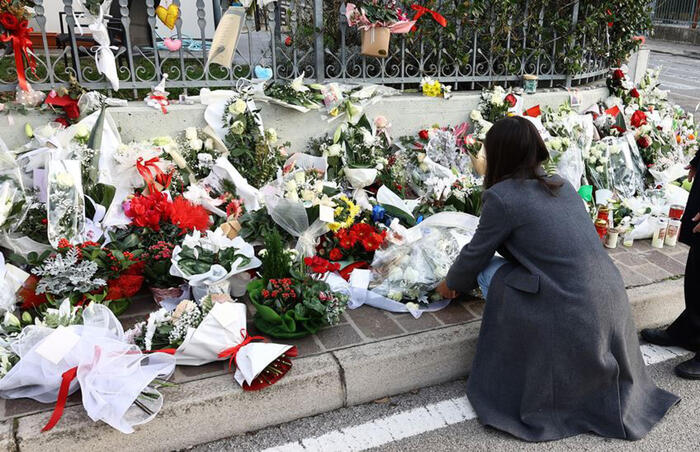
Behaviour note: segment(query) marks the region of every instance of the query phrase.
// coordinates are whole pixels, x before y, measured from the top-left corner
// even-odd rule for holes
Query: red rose
[[[287,36],[285,40],[285,44],[287,47],[291,46],[293,42],[291,36]]]
[[[648,147],[652,144],[652,139],[648,136],[642,136],[636,140],[637,144],[640,148],[644,149]]]
[[[641,96],[636,88],[632,88],[629,93],[631,97],[635,98],[639,98]]]
[[[19,22],[18,18],[8,12],[4,12],[0,17],[0,24],[7,30],[14,30],[18,28]]]
[[[337,261],[342,260],[343,256],[341,250],[337,248],[334,248],[330,251],[329,256],[330,260],[335,261]]]
[[[616,80],[623,80],[625,77],[624,72],[620,69],[615,69],[613,72],[613,79]]]
[[[426,129],[419,131],[419,137],[424,140],[428,140],[429,139],[429,135],[428,130],[424,130]]]
[[[632,126],[637,127],[637,128],[641,126],[646,124],[647,122],[646,114],[642,111],[641,110],[637,110],[632,116],[630,121]]]
[[[509,103],[510,107],[515,107],[515,106],[517,103],[517,98],[511,93],[505,97],[505,101]]]

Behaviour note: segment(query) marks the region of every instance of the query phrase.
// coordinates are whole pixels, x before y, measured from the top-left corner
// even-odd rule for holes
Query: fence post
[[[325,77],[324,42],[323,35],[324,31],[323,16],[323,2],[320,0],[314,0],[314,22],[315,44],[315,61],[316,79],[319,83],[323,82]]]
[[[579,7],[580,5],[579,0],[576,0],[573,7],[571,29],[571,35],[569,39],[569,43],[571,47],[573,47],[575,40],[574,34],[575,32],[577,21],[578,23]],[[571,87],[572,83],[572,79],[571,70],[567,70],[567,75],[565,85],[567,89]]]

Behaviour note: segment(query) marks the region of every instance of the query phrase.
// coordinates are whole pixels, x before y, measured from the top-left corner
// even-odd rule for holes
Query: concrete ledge
[[[67,408],[61,421],[52,431],[44,434],[40,430],[51,415],[47,412],[17,418],[15,431],[11,420],[0,425],[0,449],[28,451],[67,450],[98,450],[102,451],[145,450],[159,451],[183,448],[334,410],[344,406],[354,405],[463,377],[468,374],[475,354],[480,322],[476,321],[427,331],[295,360],[293,370],[276,385],[256,393],[245,393],[233,382],[231,374],[189,382],[164,390],[165,404],[156,418],[130,435],[124,435],[103,423],[95,423],[87,417],[81,405]],[[683,309],[683,292],[682,281],[675,280],[628,289],[632,312],[638,330],[671,322]]]
[[[679,26],[654,24],[653,38],[656,39],[667,41],[700,45],[700,29],[694,29],[688,26],[683,27]]]
[[[403,393],[420,388],[454,380],[468,374],[474,355],[481,322],[472,322],[417,334],[333,352],[344,372],[347,395],[346,405],[362,404],[383,397]]]
[[[631,305],[633,318],[638,330],[645,328],[662,326],[670,323],[677,318],[684,309],[685,305],[684,300],[683,279],[669,280],[649,285],[632,288],[627,290]]]
[[[414,133],[433,124],[455,125],[468,120],[470,112],[478,106],[481,92],[458,92],[449,100],[430,98],[417,94],[406,94],[388,97],[366,108],[366,112],[370,117],[385,115],[392,124],[392,134],[395,138]],[[138,141],[166,135],[177,135],[187,127],[204,127],[204,105],[173,105],[168,108],[169,113],[165,115],[141,102],[131,102],[128,107],[112,108],[107,110],[119,129],[123,142]],[[310,138],[322,136],[326,133],[332,134],[341,122],[341,119],[328,123],[317,110],[304,114],[277,105],[258,103],[265,127],[276,128],[280,141],[290,141],[292,151],[303,151]],[[9,127],[6,121],[0,121],[0,135],[10,149],[23,145],[26,141],[23,124],[28,123],[37,128],[51,121],[54,115],[31,113],[25,116],[15,115],[15,126]],[[539,88],[537,94],[524,96],[525,109],[536,105],[557,107],[569,98],[567,90]],[[608,96],[607,87],[580,87],[581,108],[585,108]]]

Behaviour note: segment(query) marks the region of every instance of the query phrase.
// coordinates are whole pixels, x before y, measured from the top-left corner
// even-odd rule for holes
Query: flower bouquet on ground
[[[229,152],[229,161],[253,187],[261,187],[273,179],[282,165],[284,156],[277,144],[277,135],[273,129],[264,129],[259,111],[248,93],[241,93],[240,96],[231,98],[225,106],[223,121],[227,131],[224,140]]]
[[[520,98],[510,91],[506,91],[503,87],[496,85],[491,90],[482,90],[479,106],[480,115],[487,121],[493,123],[516,112],[515,110]]]
[[[303,83],[304,73],[291,82],[285,82],[271,81],[265,84],[263,90],[264,96],[261,100],[270,102],[305,113],[311,110],[319,109],[323,100],[323,96],[320,92],[320,86],[316,85],[308,86]]]
[[[69,395],[80,389],[84,408],[91,419],[104,422],[124,433],[132,433],[134,426],[147,422],[154,418],[162,406],[163,398],[158,389],[162,381],[171,375],[175,367],[175,358],[165,353],[142,354],[138,348],[126,342],[121,324],[110,310],[103,306],[93,303],[83,310],[71,310],[65,302],[56,314],[47,312],[46,322],[27,326],[15,340],[10,341],[11,347],[20,359],[0,381],[0,396],[4,398],[30,398],[43,403],[56,403],[53,415],[43,430],[50,430],[58,423]]]
[[[347,295],[335,293],[323,278],[329,272],[333,272],[339,270],[339,264],[330,262],[317,256],[305,258],[303,262],[295,263],[290,252],[286,250],[278,234],[272,233],[265,237],[265,251],[262,256],[263,264],[263,273],[261,278],[255,280],[248,285],[248,293],[251,301],[256,308],[255,325],[262,332],[273,337],[282,338],[297,338],[316,333],[324,325],[332,326],[338,324],[347,304]]]
[[[395,0],[367,0],[358,4],[348,3],[345,10],[349,26],[359,28],[362,32],[362,46],[361,53],[368,56],[385,57],[389,55],[389,44],[391,34],[400,34],[407,33],[415,26],[415,21],[410,20]]]
[[[452,95],[450,86],[442,84],[437,80],[433,79],[429,77],[425,77],[421,79],[420,86],[422,92],[424,96],[431,97],[441,97],[445,99],[449,99]]]
[[[147,320],[139,323],[126,333],[129,340],[143,350],[163,350],[174,354],[177,365],[197,366],[228,359],[236,368],[234,379],[247,391],[258,390],[275,383],[292,368],[291,358],[297,356],[296,347],[264,342],[264,338],[256,336],[252,337],[247,334],[246,306],[241,303],[235,303],[228,297],[206,296],[200,306],[190,300],[182,300],[172,312],[164,309],[151,313]]]
[[[220,228],[213,231],[207,231],[206,235],[202,235],[199,230],[186,235],[182,244],[175,247],[172,252],[170,275],[185,279],[193,289],[195,299],[199,301],[207,295],[214,294],[222,294],[240,296],[245,293],[245,289],[240,290],[239,285],[247,282],[249,278],[246,272],[260,266],[261,262],[255,256],[253,247],[240,237],[229,239]]]
[[[164,302],[179,301],[190,296],[190,289],[187,283],[183,278],[174,276],[170,274],[171,261],[172,255],[175,245],[164,241],[160,241],[148,247],[140,257],[144,264],[143,269],[145,281],[149,288],[155,301],[159,306]]]
[[[108,247],[102,247],[99,243],[87,242],[72,246],[66,239],[59,241],[58,249],[55,255],[47,251],[40,255],[30,253],[26,262],[31,266],[31,274],[18,294],[22,309],[37,308],[40,312],[50,305],[56,305],[67,297],[73,305],[81,305],[94,302],[106,305],[117,315],[123,313],[129,306],[131,297],[135,296],[141,288],[143,281],[142,271],[143,265],[133,253]]]
[[[146,195],[137,194],[126,201],[123,206],[126,216],[130,219],[131,223],[124,234],[135,236],[129,241],[134,241],[142,247],[147,248],[159,242],[174,243],[179,243],[181,239],[186,233],[194,231],[206,231],[211,223],[208,211],[204,207],[196,205],[181,196],[172,200],[164,193],[155,191]]]
[[[391,145],[390,138],[386,129],[379,129],[375,131],[366,115],[362,115],[356,124],[347,123],[338,128],[334,137],[334,142],[342,146],[343,161],[345,165],[343,172],[347,181],[356,191],[373,184],[377,177],[378,173],[387,163],[386,155]]]
[[[179,170],[176,176],[182,185],[189,185],[208,176],[217,159],[222,155],[221,151],[217,148],[213,138],[209,136],[201,130],[194,127],[190,127],[185,130],[184,135],[176,141],[177,148],[168,149],[167,151]]]

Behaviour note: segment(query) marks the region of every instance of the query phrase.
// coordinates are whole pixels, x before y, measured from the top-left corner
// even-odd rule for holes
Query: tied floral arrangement
[[[295,253],[285,248],[278,233],[274,231],[265,237],[265,248],[261,253],[263,272],[260,278],[250,283],[247,288],[250,299],[256,309],[255,326],[262,332],[275,338],[297,338],[316,333],[322,326],[332,326],[340,323],[340,317],[347,305],[348,298],[346,294],[336,293],[323,278],[327,273],[339,270],[339,264],[330,262],[318,256],[304,258],[302,262],[294,263]]]
[[[269,343],[262,337],[248,335],[246,328],[247,323],[246,306],[241,303],[236,303],[227,297],[218,297],[206,296],[199,305],[191,300],[183,300],[171,311],[161,309],[150,314],[146,320],[136,324],[126,335],[129,341],[145,351],[162,351],[173,354],[178,365],[196,366],[227,359],[230,361],[229,368],[237,367],[233,378],[247,391],[258,390],[275,383],[292,368],[291,358],[297,356],[297,348],[292,346]]]
[[[343,172],[346,179],[354,189],[358,190],[373,184],[377,178],[378,171],[382,170],[387,163],[387,155],[391,146],[391,140],[387,128],[388,122],[377,123],[379,127],[375,128],[364,113],[355,124],[348,122],[338,128],[334,135],[333,144],[340,144],[342,160],[344,165]]]
[[[264,87],[264,94],[279,104],[304,112],[319,109],[323,102],[324,97],[321,92],[322,86],[317,84],[306,85],[303,81],[304,73],[291,82],[270,81]]]
[[[245,272],[261,266],[261,262],[255,256],[253,247],[240,237],[229,239],[221,228],[211,231],[207,231],[205,235],[196,230],[184,237],[181,245],[175,247],[172,252],[171,265],[170,271],[171,275],[185,279],[193,289],[195,299],[200,300],[205,296],[211,294],[229,294],[233,291],[235,296],[241,296],[245,291],[245,284],[249,281],[249,277]],[[239,289],[237,283],[241,283],[243,288]]]
[[[184,134],[176,140],[177,150],[170,153],[173,161],[179,168],[178,176],[182,185],[186,185],[193,184],[197,181],[206,178],[210,173],[217,159],[221,156],[221,152],[215,148],[214,140],[200,129],[194,127],[190,127],[184,130]]]
[[[253,187],[261,187],[272,180],[283,163],[286,154],[281,147],[277,146],[277,135],[274,129],[264,129],[261,118],[249,92],[243,92],[232,98],[225,106],[223,122],[227,130],[224,141],[229,153],[229,161]]]
[[[47,251],[39,255],[31,252],[23,263],[31,265],[31,275],[17,294],[23,310],[35,308],[41,312],[50,306],[58,306],[64,299],[68,299],[72,305],[82,305],[94,302],[106,305],[116,315],[123,313],[129,306],[130,300],[140,289],[143,282],[142,270],[144,265],[135,254],[109,247],[102,247],[99,243],[89,242],[73,245],[63,238],[55,252]]]
[[[349,26],[359,28],[362,33],[362,54],[370,56],[387,57],[391,34],[405,34],[412,30],[415,24],[415,20],[410,20],[406,14],[395,0],[368,0],[357,4],[351,3],[346,4],[345,11]]]

